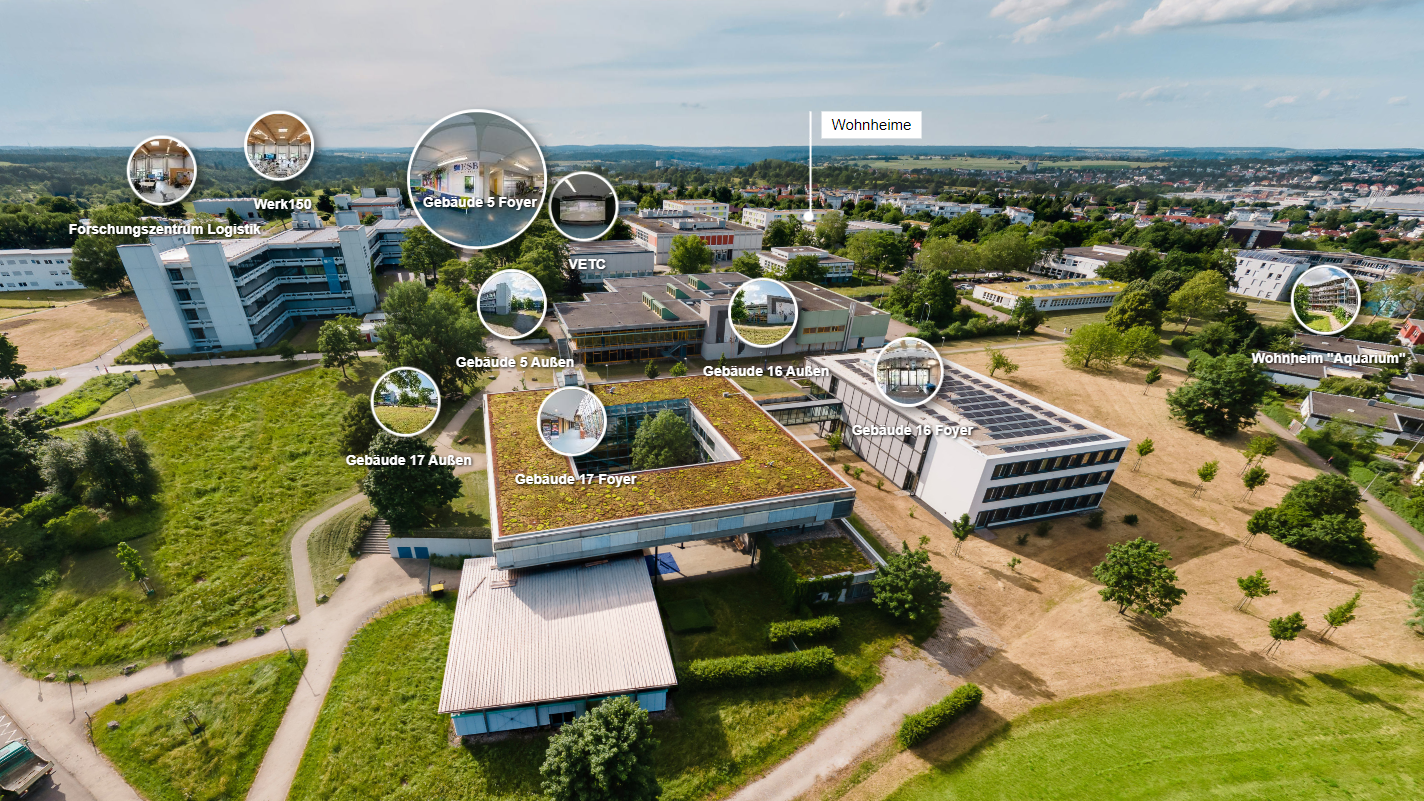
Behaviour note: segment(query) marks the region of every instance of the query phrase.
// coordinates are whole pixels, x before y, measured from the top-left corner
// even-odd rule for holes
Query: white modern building
[[[500,282],[495,284],[488,290],[481,292],[479,299],[479,310],[485,314],[505,315],[509,313],[509,304],[511,292],[508,282]]]
[[[1067,311],[1087,308],[1110,307],[1118,295],[1126,288],[1125,284],[1102,279],[1072,281],[990,284],[975,285],[972,295],[975,299],[990,305],[1013,309],[1021,298],[1030,298],[1039,311]]]
[[[153,237],[150,244],[119,245],[118,252],[146,317],[163,350],[169,354],[262,348],[274,344],[293,324],[340,315],[360,317],[376,309],[377,297],[372,271],[382,264],[399,263],[400,245],[406,231],[420,223],[414,216],[381,220],[372,226],[344,225],[338,227],[294,228],[275,235],[243,239],[186,241]]]
[[[656,265],[667,265],[673,241],[680,236],[691,236],[699,238],[713,251],[715,263],[730,262],[745,252],[756,252],[761,249],[763,230],[707,215],[671,210],[642,209],[638,214],[620,218],[629,226],[635,240],[654,253]]]
[[[810,222],[812,225],[834,209],[776,209],[760,207],[747,207],[742,210],[742,224],[764,230],[773,223],[779,220],[789,218],[804,222]],[[808,221],[804,219],[808,210],[812,215],[812,220]]]
[[[729,214],[729,204],[709,199],[674,199],[663,201],[663,209],[696,214],[701,214],[726,220]]]
[[[49,249],[12,249],[0,250],[0,291],[15,292],[62,289],[79,289],[83,286],[73,279],[70,270],[72,259],[72,248],[53,248]]]
[[[1231,293],[1258,299],[1277,301],[1288,301],[1292,285],[1296,278],[1312,266],[1309,259],[1277,250],[1237,250],[1234,276],[1235,286],[1231,289]]]
[[[847,446],[943,520],[955,520],[966,513],[976,527],[1043,518],[1097,508],[1131,440],[1078,416],[946,360],[942,379],[931,400],[918,407],[902,407],[884,399],[873,378],[877,351],[860,354],[810,357],[807,365],[825,369],[826,375],[813,378],[818,387],[843,402],[839,425]],[[914,432],[939,427],[940,431],[970,427],[968,436]]]
[[[577,272],[582,283],[586,285],[599,286],[604,279],[619,278],[649,277],[655,275],[655,262],[654,253],[634,240],[603,240],[590,242],[571,242],[567,244],[571,269]]]
[[[812,256],[818,259],[821,266],[826,269],[826,281],[835,282],[849,280],[852,276],[855,264],[852,260],[838,256],[820,248],[809,246],[790,246],[786,247],[776,247],[757,253],[758,260],[765,274],[771,277],[781,277],[784,273],[787,264],[791,259],[802,256]]]
[[[1098,270],[1109,264],[1122,261],[1139,248],[1123,245],[1095,245],[1084,247],[1072,247],[1046,253],[1029,271],[1059,279],[1078,280],[1096,278]]]

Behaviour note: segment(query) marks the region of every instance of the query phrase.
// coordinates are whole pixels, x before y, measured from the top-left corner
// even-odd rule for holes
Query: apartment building
[[[1288,301],[1293,282],[1312,265],[1309,259],[1276,250],[1243,250],[1237,252],[1232,293],[1258,299],[1277,301]]]
[[[804,218],[805,214],[809,211],[812,215],[812,225],[834,209],[776,209],[761,207],[747,207],[742,210],[742,224],[764,230],[773,223],[779,220],[789,218],[808,223]]]
[[[666,266],[673,241],[679,236],[694,236],[699,238],[713,251],[715,263],[729,263],[744,252],[756,252],[761,249],[763,230],[707,215],[674,210],[642,209],[637,214],[621,217],[630,229],[635,240],[654,253],[655,264]]]
[[[663,209],[695,214],[701,214],[724,220],[728,219],[729,204],[709,199],[685,199],[677,200],[663,200]]]
[[[509,304],[511,293],[510,285],[506,282],[495,283],[489,290],[482,291],[478,299],[479,310],[484,314],[505,315],[509,314]]]
[[[61,289],[79,289],[83,286],[72,277],[70,267],[73,256],[71,248],[55,248],[51,249],[10,249],[0,250],[0,291],[15,292]]]
[[[852,260],[838,256],[820,248],[809,246],[772,247],[771,249],[757,252],[758,260],[765,274],[771,277],[781,277],[784,273],[787,263],[793,258],[800,256],[815,256],[826,271],[826,280],[832,282],[848,281],[852,276],[855,264]]]
[[[1060,251],[1048,251],[1036,264],[1029,268],[1030,272],[1058,279],[1079,280],[1096,278],[1098,270],[1112,263],[1120,262],[1138,248],[1124,245],[1092,245],[1094,246],[1065,248]]]

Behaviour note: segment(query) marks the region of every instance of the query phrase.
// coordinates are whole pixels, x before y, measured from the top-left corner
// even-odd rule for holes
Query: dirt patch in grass
[[[425,430],[435,418],[438,410],[434,407],[412,407],[378,406],[375,410],[376,417],[387,429],[398,434],[413,434]]]
[[[32,371],[66,367],[90,361],[142,330],[147,324],[135,295],[129,294],[46,310],[0,321],[0,328],[19,349],[19,361]]]

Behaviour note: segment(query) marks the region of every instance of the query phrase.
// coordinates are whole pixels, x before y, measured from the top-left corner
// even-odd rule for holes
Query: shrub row
[[[971,710],[980,703],[983,697],[982,691],[976,684],[966,683],[956,689],[942,700],[920,712],[907,716],[897,732],[897,739],[901,746],[908,748],[920,742],[961,715]]]
[[[769,627],[769,641],[774,645],[781,645],[794,638],[806,641],[832,638],[838,633],[840,626],[840,619],[833,615],[810,619],[773,622]]]
[[[681,688],[719,688],[744,686],[774,681],[788,681],[829,676],[834,670],[834,655],[830,648],[823,646],[801,651],[781,654],[730,657],[698,660],[682,664],[679,670],[679,680]]]

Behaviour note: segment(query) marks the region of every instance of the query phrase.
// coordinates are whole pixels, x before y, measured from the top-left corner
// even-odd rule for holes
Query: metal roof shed
[[[452,714],[458,735],[476,734],[566,722],[583,713],[589,701],[620,695],[632,696],[648,711],[665,710],[667,689],[678,683],[648,573],[640,555],[590,565],[544,570],[501,571],[493,558],[467,559],[464,564],[438,711]]]

